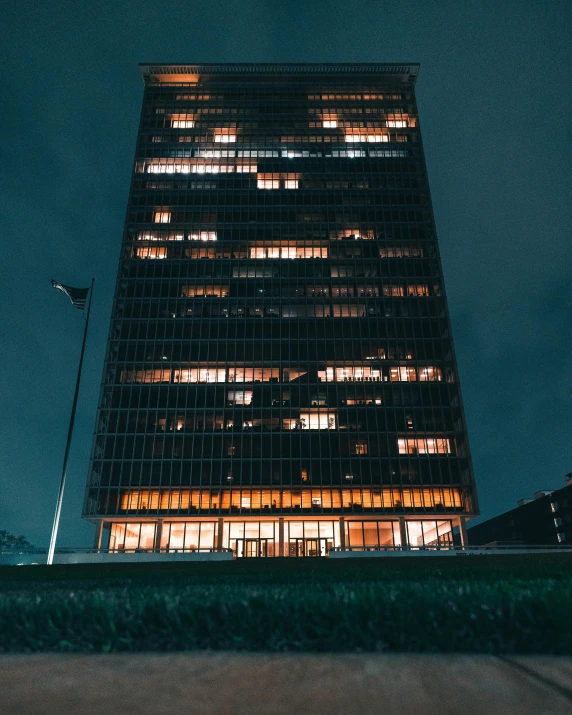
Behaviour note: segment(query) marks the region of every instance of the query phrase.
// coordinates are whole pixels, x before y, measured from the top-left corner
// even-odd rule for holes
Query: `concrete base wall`
[[[0,554],[0,566],[6,566],[29,565],[40,564],[45,565],[47,560],[47,553],[31,554],[24,553],[20,554]]]
[[[364,551],[330,551],[329,558],[390,558],[395,557],[399,558],[406,557],[442,557],[446,556],[453,557],[484,556],[496,555],[525,554],[538,553],[536,554],[570,552],[572,549],[551,548],[541,549],[543,550],[522,548],[486,549],[478,550],[449,550],[445,549],[439,550],[392,550],[384,551],[380,550]]]
[[[160,562],[223,561],[233,561],[233,552],[157,553],[78,553],[70,553],[54,554],[53,564],[83,564],[136,562],[137,563]],[[21,565],[46,564],[47,554],[40,553],[32,554],[0,554],[0,565],[10,566]]]
[[[55,554],[53,564],[117,563],[134,562],[140,563],[159,562],[222,561],[233,561],[233,556],[232,552],[211,552],[167,553],[101,553]]]

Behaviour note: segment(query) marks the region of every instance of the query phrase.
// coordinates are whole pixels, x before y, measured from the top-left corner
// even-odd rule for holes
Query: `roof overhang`
[[[274,64],[258,63],[203,63],[199,64],[175,63],[141,63],[140,68],[145,84],[174,84],[195,83],[206,76],[236,76],[243,77],[253,76],[257,77],[283,75],[306,76],[338,76],[342,78],[361,75],[369,76],[390,77],[397,81],[414,84],[419,71],[419,63],[389,63],[385,64],[369,63],[344,64],[332,63],[278,63]]]

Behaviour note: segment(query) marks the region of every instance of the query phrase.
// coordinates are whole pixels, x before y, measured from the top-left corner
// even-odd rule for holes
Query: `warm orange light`
[[[214,129],[214,143],[232,143],[236,142],[236,134],[234,130],[220,129]]]
[[[198,83],[199,79],[199,74],[153,74],[153,80],[159,83],[164,84],[168,84],[172,83],[179,84],[194,84]]]
[[[384,133],[380,130],[363,128],[364,129],[346,130],[345,139],[346,142],[352,142],[356,143],[361,142],[378,143],[385,142],[389,142],[390,138],[388,133]]]
[[[271,174],[261,173],[257,175],[257,188],[262,189],[278,189],[282,188],[289,189],[298,189],[299,187],[300,174],[291,173]]]
[[[340,509],[353,506],[368,509],[392,509],[396,507],[415,508],[433,508],[440,506],[447,508],[461,508],[462,502],[459,489],[450,487],[412,488],[357,487],[350,484],[346,487],[325,489],[304,487],[296,489],[273,488],[197,489],[149,489],[122,491],[119,506],[121,511],[157,510],[196,511],[214,509],[228,510],[232,508],[244,511],[282,509],[300,508],[305,509],[320,506],[324,509]],[[307,470],[302,469],[302,480],[307,482],[308,476]],[[353,475],[349,474],[348,482],[353,482]]]
[[[408,438],[406,439],[398,439],[399,454],[451,454],[451,449],[450,440],[446,438]]]
[[[156,209],[154,216],[154,223],[170,223],[171,219],[171,212],[167,209]]]
[[[146,247],[138,247],[136,253],[137,258],[144,259],[163,259],[167,258],[167,247]]]
[[[229,290],[229,286],[213,285],[183,285],[181,288],[181,295],[184,297],[227,297]]]
[[[195,125],[195,118],[193,114],[171,114],[171,124],[172,128],[193,128]]]

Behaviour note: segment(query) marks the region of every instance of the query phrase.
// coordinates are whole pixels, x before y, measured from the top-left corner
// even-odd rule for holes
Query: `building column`
[[[459,520],[459,531],[461,542],[462,549],[470,545],[469,544],[466,526],[466,517],[461,516]]]
[[[340,541],[340,545],[341,549],[346,547],[345,523],[345,519],[342,515],[339,519]]]
[[[399,517],[399,525],[401,541],[401,545],[402,549],[407,549],[409,546],[406,526],[404,517]]]
[[[224,520],[221,516],[218,520],[217,534],[216,543],[216,549],[223,549],[223,530]]]
[[[93,548],[99,550],[101,547],[102,536],[103,536],[104,521],[105,520],[101,519],[96,527],[94,537],[94,541]]]
[[[284,549],[284,518],[279,516],[278,525],[278,542],[279,540],[278,549],[278,554],[281,558],[285,556]]]
[[[156,523],[154,550],[158,551],[160,548],[162,533],[163,519],[159,518]]]

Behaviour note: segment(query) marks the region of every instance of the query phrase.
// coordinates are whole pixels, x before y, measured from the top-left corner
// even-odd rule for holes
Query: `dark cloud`
[[[571,470],[571,308],[571,98],[570,91],[572,6],[566,1],[403,2],[395,0],[315,0],[311,2],[229,1],[95,2],[4,0],[0,44],[4,49],[0,157],[2,189],[3,279],[0,285],[3,348],[0,525],[44,545],[48,541],[67,427],[83,320],[49,284],[51,277],[73,285],[87,285],[92,275],[97,278],[93,317],[61,532],[61,544],[89,544],[92,529],[79,521],[142,93],[137,64],[142,61],[421,61],[417,94],[482,511],[487,517],[512,506],[518,497],[561,485],[563,473]]]

